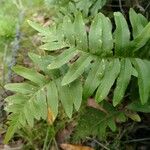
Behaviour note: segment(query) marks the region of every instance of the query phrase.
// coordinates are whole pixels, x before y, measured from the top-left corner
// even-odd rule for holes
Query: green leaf
[[[41,56],[34,53],[29,52],[28,54],[30,58],[34,63],[36,65],[43,71],[46,72],[48,71],[47,67],[49,63],[51,63],[54,58],[53,56],[49,55],[45,56]]]
[[[130,42],[130,49],[128,49],[132,52],[134,52],[138,50],[144,46],[148,41],[150,38],[150,23],[148,23],[145,27],[140,33],[141,34],[138,34],[134,40]]]
[[[73,100],[74,106],[76,110],[77,111],[78,111],[81,105],[82,99],[82,84],[80,80],[77,80],[73,82],[70,84],[70,91],[71,97]]]
[[[48,108],[49,106],[52,111],[55,117],[55,119],[58,113],[58,93],[56,85],[54,81],[52,81],[46,86],[47,94],[47,100]]]
[[[59,38],[56,31],[58,30],[56,27],[55,23],[54,25],[50,26],[50,28],[47,28],[50,30],[48,32],[44,34],[43,32],[40,32],[41,37],[41,41],[46,43],[49,42],[59,41]]]
[[[74,135],[76,138],[83,139],[88,136],[99,136],[102,132],[99,131],[102,130],[103,130],[103,125],[104,123],[107,127],[106,121],[107,123],[107,119],[104,113],[96,109],[89,107],[87,107],[84,112],[83,112],[79,118],[78,124],[77,125],[75,129],[75,133]]]
[[[23,107],[23,111],[22,109],[23,113],[24,114],[28,124],[29,124],[30,127],[33,127],[34,123],[34,119],[32,111],[28,108],[30,107]],[[30,105],[30,102],[29,103]]]
[[[40,49],[41,49],[49,51],[56,51],[63,48],[68,46],[69,45],[63,42],[50,42],[45,44],[41,46],[40,45]]]
[[[92,57],[86,54],[82,55],[81,55],[79,59],[72,65],[71,66],[69,70],[64,77],[62,81],[62,85],[66,85],[70,83],[79,77],[84,72],[85,68],[89,66],[92,60]]]
[[[143,104],[145,104],[148,100],[150,92],[150,79],[149,81],[150,74],[150,70],[149,72],[150,65],[149,61],[145,60],[142,60],[138,58],[137,58],[133,60],[133,64],[138,73],[138,80],[139,90],[141,102]]]
[[[39,111],[41,114],[41,118],[45,120],[46,120],[47,116],[47,111],[48,113],[47,108],[46,96],[45,93],[46,95],[44,88],[40,90],[36,93],[36,97],[37,103],[39,106]]]
[[[122,59],[121,62],[121,70],[119,76],[117,80],[117,84],[115,89],[114,91],[113,104],[115,107],[118,103],[119,104],[123,97],[125,93],[125,91],[130,81],[132,73],[132,65],[130,59],[126,58],[124,59]]]
[[[132,75],[136,77],[138,77],[138,74],[136,70],[134,69],[136,68],[132,68]]]
[[[59,85],[59,93],[61,102],[65,111],[65,112],[70,119],[72,117],[73,107],[73,97],[70,97],[70,86],[69,85],[63,86]]]
[[[148,24],[145,22],[147,22],[144,17],[144,16],[138,14],[134,11],[135,10],[131,8],[129,12],[130,21],[132,26],[133,35],[134,39],[140,32],[141,34],[141,32],[146,24]]]
[[[143,28],[148,24],[148,21],[146,17],[139,13],[138,12],[138,16],[141,24],[142,24]]]
[[[6,97],[5,101],[8,103],[15,104],[19,104],[24,102],[28,97],[25,96],[21,94],[16,94],[14,95],[13,95]]]
[[[81,0],[83,1],[78,1],[76,4],[76,8],[82,12],[85,16],[87,16],[89,12],[89,8],[91,7],[92,3],[91,1],[87,0]]]
[[[107,60],[103,59],[102,60],[100,59],[101,60],[96,60],[96,62],[94,62],[94,63],[91,67],[91,69],[88,74],[87,78],[85,82],[84,86],[83,90],[84,88],[83,95],[84,99],[86,99],[93,94],[93,93],[99,85],[101,81],[102,76],[103,77],[105,69],[107,64]]]
[[[75,36],[77,48],[80,50],[85,51],[89,50],[88,49],[87,35],[86,31],[85,27],[86,28],[83,20],[82,15],[79,11],[75,17],[74,26],[74,28]]]
[[[12,104],[12,106],[10,102],[8,105],[7,103],[7,107],[6,105],[5,109],[8,113],[12,113],[13,111],[13,113],[17,113],[22,110],[20,109],[24,106],[21,104]]]
[[[111,61],[110,60],[109,66],[106,71],[103,78],[102,78],[100,86],[99,85],[98,89],[96,93],[96,97],[95,98],[97,102],[101,102],[108,94],[110,90],[110,89],[114,83],[116,78],[117,78],[120,71],[120,64],[119,59],[115,59]]]
[[[72,48],[65,50],[65,51],[55,58],[49,66],[48,64],[48,69],[54,69],[59,68],[68,62],[75,56],[79,53],[78,51],[73,48]]]
[[[72,23],[70,18],[67,16],[66,15],[63,19],[63,26],[64,34],[66,38],[66,39],[70,44],[75,46],[75,39],[74,32],[73,23]]]
[[[108,125],[109,127],[113,132],[116,131],[116,124],[113,117],[109,119],[108,120]]]
[[[102,24],[102,49],[104,53],[104,55],[109,54],[110,54],[113,52],[111,51],[113,47],[112,29],[112,25],[111,22],[108,17],[106,17],[101,13],[100,12],[100,16]]]
[[[13,120],[10,121],[10,125],[7,130],[4,141],[4,142],[6,145],[13,136],[16,131],[20,125],[18,120],[19,114],[13,114]]]
[[[97,14],[95,18],[93,20],[90,28],[89,35],[89,51],[94,54],[101,54],[102,38],[102,22],[99,14]]]
[[[116,24],[115,37],[114,36],[115,40],[115,54],[121,56],[126,53],[127,48],[129,44],[130,38],[130,33],[127,22],[126,21],[123,15],[119,12],[115,12],[114,14],[115,24]]]
[[[120,112],[113,107],[112,104],[106,101],[104,101],[103,104],[104,104],[103,107],[105,110],[108,110],[108,112],[107,114],[97,109],[90,107],[86,107],[86,109],[84,110],[79,118],[78,123],[75,129],[74,138],[81,139],[79,140],[86,138],[84,137],[95,136],[102,138],[104,138],[106,135],[107,131],[107,127],[111,128],[112,131],[114,131],[116,130],[116,126],[115,121],[118,116],[119,118],[121,114],[122,115],[121,118],[124,118],[124,114],[121,112]]]
[[[39,107],[42,107],[38,105],[40,104],[38,104],[36,98],[34,97],[30,99],[28,103],[29,107],[28,105],[29,109],[30,111],[31,109],[32,114],[35,119],[40,120],[41,116],[41,112],[39,111]]]
[[[25,119],[25,114],[24,113],[20,113],[18,120],[21,126],[26,126],[27,124],[26,117]]]
[[[73,109],[73,105],[74,105],[76,110],[79,110],[80,104],[81,106],[82,98],[82,83],[78,80],[77,80],[73,82],[68,85],[62,86],[60,84],[60,80],[58,80],[57,83],[58,88],[59,92],[60,99],[66,114],[67,114],[67,115],[70,119],[72,116]]]
[[[107,0],[96,0],[93,4],[92,8],[91,9],[91,13],[92,15],[96,15],[98,11],[99,10],[106,4]]]
[[[131,113],[125,114],[134,121],[139,122],[141,121],[141,119],[139,115],[135,112]]]
[[[14,68],[13,66],[13,71],[19,75],[37,84],[37,85],[41,85],[45,84],[46,80],[44,76],[36,71],[32,69],[30,69],[20,66],[15,66]]]
[[[116,120],[120,122],[125,122],[126,121],[126,117],[124,113],[122,112],[120,112],[117,116]]]
[[[137,101],[135,101],[133,102],[126,107],[129,109],[137,112],[150,113],[150,102],[148,101],[149,102],[143,105],[141,105],[141,102]]]
[[[38,88],[28,83],[10,83],[6,85],[5,84],[5,88],[8,90],[19,93],[24,94],[30,94],[36,91],[37,89]]]
[[[49,35],[50,33],[50,31],[48,27],[43,27],[37,23],[33,22],[29,20],[28,19],[28,24],[33,28],[44,35]]]
[[[113,48],[112,30],[112,28],[111,22],[107,17],[106,18],[103,14],[99,13],[101,14],[97,14],[97,15],[94,19],[91,25],[90,31],[89,34],[89,44],[90,52],[94,54],[101,55],[105,56],[104,55],[112,53],[110,50]]]
[[[106,135],[106,132],[107,124],[104,120],[100,125],[99,130],[99,137],[103,139],[105,139]]]
[[[56,33],[57,40],[55,41],[62,42],[62,44],[66,44],[64,45],[68,46],[70,45],[66,42],[64,42],[65,37],[64,36],[63,24],[62,23],[58,23],[60,24],[57,24],[57,28]]]
[[[54,56],[48,55],[42,56],[32,53],[30,53],[28,54],[30,58],[31,58],[35,65],[37,65],[37,67],[41,70],[39,71],[44,71],[45,74],[49,76],[53,79],[58,78],[60,75],[60,70],[56,69],[55,70],[51,70],[47,69],[47,66],[54,60]]]

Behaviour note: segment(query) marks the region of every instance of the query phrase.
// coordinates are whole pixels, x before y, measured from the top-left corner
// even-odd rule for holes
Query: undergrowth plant
[[[90,13],[90,16],[93,16],[98,13],[98,11],[102,9],[102,7],[106,4],[107,0],[81,0],[83,1],[77,0],[45,0],[46,5],[51,6],[56,12],[57,10],[57,16],[59,19],[63,18],[64,13],[66,16],[66,14],[71,16],[71,14],[73,14],[78,11],[78,10],[82,12],[82,14],[86,17],[88,17]]]
[[[0,74],[0,82],[2,85],[3,86],[10,80],[9,77],[9,68],[13,65],[14,61],[12,57],[13,57],[15,49],[18,49],[15,47],[19,47],[20,42],[17,42],[22,38],[23,40],[24,36],[21,32],[27,30],[28,24],[26,23],[25,25],[24,20],[24,13],[26,13],[25,18],[29,18],[28,14],[29,12],[31,16],[32,11],[35,11],[35,8],[41,6],[41,10],[42,9],[44,5],[42,0],[35,0],[31,1],[21,0],[11,0],[13,1],[7,0],[1,0],[0,3],[0,68],[2,68]],[[31,8],[31,7],[33,8],[31,12]],[[30,11],[27,10],[29,10],[30,8]]]
[[[91,97],[98,103],[102,110],[98,110],[93,108],[85,108],[81,113],[78,124],[76,128],[75,135],[75,139],[84,139],[85,137],[93,135],[102,138],[106,136],[106,130],[108,126],[113,131],[117,130],[116,122],[124,122],[128,116],[129,117],[136,121],[140,121],[140,118],[136,111],[149,110],[150,79],[149,81],[150,71],[150,63],[149,59],[150,55],[149,51],[150,35],[150,24],[146,18],[142,15],[137,13],[131,8],[129,13],[130,25],[128,25],[125,17],[119,12],[114,12],[114,19],[115,25],[113,25],[110,19],[101,13],[94,15],[93,19],[85,22],[83,15],[80,11],[76,11],[75,14],[70,17],[69,15],[65,15],[62,22],[54,24],[49,27],[43,27],[36,23],[31,21],[28,22],[34,29],[38,31],[44,44],[39,48],[45,50],[44,55],[29,53],[30,58],[38,69],[32,68],[26,68],[22,66],[17,66],[13,67],[13,71],[27,80],[22,83],[11,83],[6,85],[5,88],[15,93],[15,94],[6,98],[7,105],[6,109],[9,114],[8,120],[9,122],[9,127],[5,139],[5,144],[9,141],[17,129],[24,127],[28,125],[33,127],[35,120],[47,120],[48,124],[52,125],[58,114],[59,109],[63,108],[67,116],[71,119],[75,110],[78,111],[83,103],[84,107],[88,98]],[[130,92],[135,87],[137,86],[139,90],[136,99],[130,98],[135,94]],[[135,112],[129,114],[128,110],[134,110]]]
[[[10,57],[11,50],[10,48],[10,44],[13,40],[15,36],[15,29],[17,20],[13,15],[9,15],[13,13],[10,10],[10,14],[7,13],[10,8],[14,7],[12,2],[0,1],[0,6],[2,6],[4,7],[1,7],[0,12],[0,66],[1,70],[0,77],[0,82],[1,86],[4,86],[5,82],[4,79],[5,81],[6,76],[4,72],[5,72],[6,68],[6,67],[8,60],[7,58]],[[17,14],[16,11],[13,11],[14,16],[15,15]]]

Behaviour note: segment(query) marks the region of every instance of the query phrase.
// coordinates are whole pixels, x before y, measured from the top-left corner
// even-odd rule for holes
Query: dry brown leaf
[[[14,83],[19,83],[24,81],[24,78],[18,75],[13,75],[11,79],[11,82]]]
[[[76,145],[69,144],[63,143],[65,144],[61,144],[60,147],[64,150],[94,150],[94,149],[86,146]]]
[[[48,109],[47,120],[49,125],[52,125],[55,119],[54,115],[49,106]]]
[[[59,130],[57,134],[56,133],[56,138],[58,143],[64,143],[69,139],[71,135],[74,130],[75,127],[77,123],[74,121],[71,122],[67,124],[66,125],[64,129]]]
[[[87,106],[92,107],[101,111],[107,114],[109,113],[101,106],[97,103],[96,102],[93,98],[89,98],[87,102]]]
[[[138,113],[130,111],[126,111],[128,112],[125,112],[126,116],[133,120],[133,121],[140,122],[141,120],[141,118]]]
[[[49,20],[45,22],[43,26],[43,27],[47,27],[51,25],[53,23],[52,20]]]
[[[53,144],[50,149],[51,150],[56,150],[56,148]]]

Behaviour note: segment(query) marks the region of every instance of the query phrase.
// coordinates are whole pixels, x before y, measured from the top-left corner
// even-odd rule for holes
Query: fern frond
[[[97,137],[101,139],[105,138],[106,136],[106,131],[109,127],[111,131],[115,132],[117,128],[116,125],[116,119],[122,120],[123,123],[126,119],[124,118],[126,118],[123,112],[120,112],[114,108],[113,107],[112,105],[106,102],[103,104],[103,108],[107,110],[108,111],[107,114],[103,112],[94,108],[86,108],[86,111],[81,115],[79,120],[78,123],[77,127],[75,129],[75,134],[73,135],[73,139],[78,141],[83,139],[86,137],[91,137],[89,136]]]
[[[52,55],[40,56],[29,52],[29,56],[36,65],[38,65],[39,71],[19,66],[14,67],[13,70],[18,74],[27,80],[23,83],[17,83],[7,84],[5,88],[16,93],[6,99],[7,103],[7,110],[10,114],[9,122],[10,126],[6,135],[5,141],[7,142],[13,135],[16,129],[26,125],[33,126],[35,119],[38,120],[42,119],[47,120],[48,114],[51,111],[53,118],[57,118],[59,101],[61,102],[66,114],[71,119],[74,107],[78,111],[82,101],[82,94],[85,100],[86,99],[95,93],[95,98],[97,102],[103,101],[104,105],[109,112],[106,114],[97,110],[89,109],[85,117],[90,116],[91,120],[89,124],[89,120],[85,119],[81,120],[81,124],[85,125],[90,124],[88,130],[83,129],[85,133],[84,135],[93,135],[99,133],[103,137],[108,126],[114,132],[116,128],[115,123],[115,118],[122,116],[117,110],[104,101],[113,85],[114,87],[113,106],[119,105],[123,98],[133,74],[138,79],[139,93],[142,104],[147,104],[150,92],[150,83],[149,79],[150,73],[149,67],[150,69],[149,53],[146,45],[149,44],[150,38],[150,25],[144,16],[137,14],[132,8],[130,11],[130,21],[132,26],[133,34],[132,36],[129,30],[127,22],[121,13],[118,12],[114,13],[116,28],[114,34],[112,31],[112,23],[107,17],[100,13],[94,18],[90,26],[86,26],[81,12],[77,12],[74,18],[70,18],[69,15],[66,15],[63,22],[52,26],[44,28],[33,22],[29,21],[29,24],[38,31],[39,31],[44,43],[40,48],[41,48],[47,51]],[[144,48],[145,54],[141,55],[140,48]],[[91,131],[93,125],[97,125],[96,130]],[[139,22],[140,26],[136,28]],[[81,76],[83,80],[81,81]]]
[[[144,76],[150,76],[150,72],[148,71],[150,67],[149,60],[144,60],[148,57],[144,58],[140,54],[141,47],[145,46],[150,40],[150,24],[143,15],[137,14],[132,8],[129,13],[130,21],[132,26],[133,34],[133,38],[131,41],[131,34],[127,22],[124,17],[120,12],[115,12],[114,15],[116,28],[113,34],[112,31],[112,25],[109,19],[100,13],[96,15],[91,24],[88,31],[86,31],[87,26],[85,24],[83,20],[82,15],[80,12],[77,13],[74,20],[66,16],[61,26],[61,32],[58,35],[56,26],[56,31],[54,35],[57,40],[53,41],[47,41],[46,45],[50,44],[50,48],[46,47],[54,53],[61,50],[59,54],[54,56],[55,58],[52,63],[48,65],[48,69],[61,68],[64,64],[68,64],[69,68],[67,73],[64,76],[62,80],[62,85],[66,85],[69,84],[80,77],[84,72],[87,68],[91,68],[87,74],[83,92],[84,98],[91,96],[96,89],[96,100],[99,102],[105,99],[116,80],[117,82],[116,89],[115,89],[113,101],[114,106],[118,105],[121,101],[125,93],[127,87],[130,82],[133,73],[138,75],[139,83],[139,91],[142,104],[145,104],[148,100],[150,88],[149,89],[150,83],[148,82],[144,83],[143,79],[145,79]],[[52,49],[53,45],[57,43],[62,44],[62,47],[57,47],[56,49]],[[74,59],[76,57],[78,58],[70,64],[70,60]],[[142,66],[141,67],[137,61],[140,61]],[[137,58],[135,64],[134,58]],[[60,34],[63,35],[59,39]],[[103,60],[107,64],[103,64]],[[89,83],[93,81],[93,85]],[[60,27],[59,26],[58,31],[60,31]],[[138,19],[138,22],[134,21]],[[67,29],[69,24],[69,30]],[[95,66],[99,64],[99,67]],[[141,68],[145,68],[144,70]]]
[[[8,118],[9,122],[9,126],[5,139],[7,143],[13,135],[15,131],[23,126],[24,127],[28,125],[32,127],[33,127],[34,123],[35,120],[39,120],[41,119],[49,121],[48,120],[48,111],[51,111],[52,114],[51,114],[54,119],[56,118],[58,113],[58,109],[59,101],[60,100],[68,117],[71,117],[73,112],[73,108],[77,109],[78,111],[81,104],[82,98],[82,86],[81,82],[77,81],[72,82],[71,84],[66,86],[65,88],[61,86],[60,81],[60,75],[53,71],[50,71],[46,68],[50,61],[51,61],[52,56],[39,56],[36,54],[30,53],[29,55],[34,62],[38,65],[41,70],[43,70],[43,74],[40,73],[34,70],[19,66],[14,67],[13,70],[19,75],[27,79],[25,82],[21,83],[10,83],[5,86],[6,89],[14,92],[17,93],[13,95],[6,98],[7,105],[6,109],[8,113],[9,112],[11,117]],[[45,59],[44,59],[46,57],[50,59],[49,61]],[[76,90],[77,88],[77,92],[76,94]],[[51,122],[53,123],[54,120]]]

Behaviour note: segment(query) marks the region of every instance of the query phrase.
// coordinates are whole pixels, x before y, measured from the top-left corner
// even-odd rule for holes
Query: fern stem
[[[50,147],[52,140],[50,138],[49,144],[48,142],[47,149],[45,150],[49,150],[50,148]]]
[[[46,149],[48,141],[49,133],[50,129],[50,125],[47,129],[46,136],[44,141],[43,150],[47,150]]]
[[[53,138],[54,143],[56,148],[56,150],[59,150],[58,145],[55,138]]]

